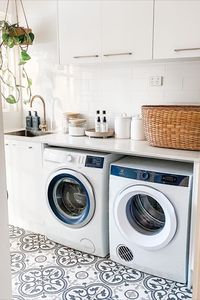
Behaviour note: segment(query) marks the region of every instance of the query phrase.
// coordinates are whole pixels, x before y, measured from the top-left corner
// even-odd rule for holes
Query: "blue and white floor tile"
[[[40,300],[44,299],[49,300],[131,300],[135,299],[142,300],[183,300],[192,299],[192,293],[185,285],[146,274],[115,263],[108,258],[104,259],[63,246],[49,240],[44,236],[24,231],[23,229],[10,225],[10,236],[11,264],[13,291],[13,296],[12,300],[26,300],[31,299]]]

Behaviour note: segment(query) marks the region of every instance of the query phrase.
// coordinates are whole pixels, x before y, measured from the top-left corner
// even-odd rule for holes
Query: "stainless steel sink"
[[[18,130],[20,131],[15,131],[6,133],[6,135],[24,136],[25,137],[33,137],[46,135],[51,133],[52,132],[40,131],[22,130]]]

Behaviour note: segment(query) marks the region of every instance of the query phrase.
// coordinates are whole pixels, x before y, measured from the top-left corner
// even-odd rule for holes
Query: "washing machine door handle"
[[[129,243],[134,243],[141,247],[151,250],[156,250],[165,247],[173,238],[177,229],[177,219],[175,210],[169,199],[161,192],[151,187],[143,185],[134,185],[125,189],[118,194],[114,202],[113,211],[116,224],[121,233]]]

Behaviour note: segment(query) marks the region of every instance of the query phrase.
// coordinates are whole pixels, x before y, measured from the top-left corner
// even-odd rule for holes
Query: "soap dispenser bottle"
[[[38,116],[37,111],[33,112],[36,114],[32,117],[32,129],[36,131],[39,130],[40,121],[40,117]]]
[[[26,129],[29,130],[32,128],[32,118],[31,111],[29,111],[28,114],[28,116],[26,116]]]
[[[100,115],[100,110],[98,110],[96,111],[95,124],[95,132],[100,132],[100,122],[101,124]]]
[[[101,126],[101,132],[108,132],[108,125],[106,116],[106,112],[104,109],[102,113]]]

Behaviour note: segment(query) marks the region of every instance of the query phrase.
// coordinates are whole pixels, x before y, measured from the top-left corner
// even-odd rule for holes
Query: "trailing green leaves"
[[[14,104],[17,103],[17,102],[14,96],[12,95],[8,95],[10,96],[6,97],[6,101],[10,104]]]
[[[18,23],[11,24],[4,20],[0,20],[0,30],[2,38],[0,45],[0,84],[2,84],[2,88],[0,91],[1,96],[10,104],[17,103],[21,97],[20,97],[23,90],[25,90],[27,96],[25,101],[28,102],[30,101],[32,95],[31,91],[32,81],[27,74],[24,66],[31,58],[28,52],[28,46],[31,45],[34,39],[34,35],[30,28],[20,27]],[[19,52],[19,60],[18,65],[19,65],[22,83],[17,81],[17,79],[13,71],[9,67],[9,59],[5,58],[8,54],[8,51],[3,51],[3,48],[13,48],[14,46],[18,46],[20,51]],[[5,95],[5,91],[8,91],[9,95]]]
[[[29,60],[31,59],[30,55],[26,52],[28,51],[22,50],[21,51],[20,56],[20,60],[19,65],[23,65],[24,64]]]

